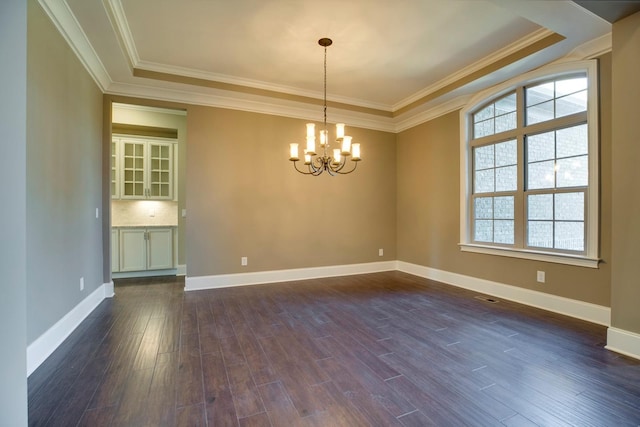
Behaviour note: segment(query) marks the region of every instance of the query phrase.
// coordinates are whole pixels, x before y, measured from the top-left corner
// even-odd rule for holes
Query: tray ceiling
[[[580,46],[606,36],[611,31],[609,23],[571,1],[501,0],[326,0],[322,2],[283,0],[102,0],[39,0],[105,92],[260,111],[268,107],[276,114],[305,116],[310,107],[316,108],[322,96],[323,70],[323,52],[316,40],[328,36],[335,42],[328,48],[327,71],[328,97],[338,109],[368,121],[379,121],[389,127],[403,118],[566,56]]]

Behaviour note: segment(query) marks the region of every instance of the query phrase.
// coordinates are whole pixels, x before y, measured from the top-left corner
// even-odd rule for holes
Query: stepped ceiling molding
[[[353,126],[397,132],[461,107],[472,94],[550,62],[590,57],[610,50],[611,23],[572,1],[520,0],[325,0],[319,7],[317,2],[282,0],[39,0],[41,5],[104,93],[234,109],[316,120],[322,115],[323,53],[316,41],[323,36],[334,39],[327,58],[328,121],[344,121]]]

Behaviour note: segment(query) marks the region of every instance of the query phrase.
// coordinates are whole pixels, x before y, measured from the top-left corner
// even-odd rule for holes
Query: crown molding
[[[108,0],[107,3],[109,14],[113,17],[114,29],[124,46],[125,54],[133,68],[170,75],[194,78],[206,81],[217,82],[287,94],[323,100],[323,92],[305,90],[285,85],[279,85],[261,81],[208,72],[189,68],[163,64],[141,60],[137,51],[133,37],[122,5],[121,0]],[[391,112],[391,106],[387,104],[377,103],[353,98],[336,96],[328,96],[327,100],[357,106]]]
[[[112,104],[119,109],[124,110],[155,113],[160,113],[176,115],[181,116],[186,116],[187,114],[186,110],[178,109],[174,109],[155,107],[133,104],[117,103]]]
[[[465,67],[443,79],[421,90],[393,105],[392,111],[397,111],[413,103],[422,99],[443,88],[453,84],[469,75],[479,71],[486,67],[507,57],[529,46],[556,33],[545,28],[541,28],[495,52],[488,56]]]
[[[186,77],[200,80],[250,88],[308,98],[323,100],[323,93],[319,91],[306,90],[285,85],[279,85],[261,81],[196,70],[194,69],[151,62],[140,60],[135,65],[136,69],[158,73],[169,76]],[[387,104],[376,103],[353,98],[337,96],[328,94],[327,99],[329,101],[383,111],[391,112],[391,106]]]
[[[316,121],[321,117],[321,110],[316,106],[300,103],[275,100],[264,97],[260,98],[246,99],[215,94],[179,90],[134,84],[113,83],[106,92],[111,95],[142,98],[194,105],[214,107],[266,114]],[[352,126],[388,132],[395,132],[394,120],[390,118],[338,109],[333,108],[328,116],[328,120],[334,122],[345,122]]]
[[[104,66],[77,20],[71,11],[65,0],[39,0],[40,5],[68,44],[103,93],[113,83]]]
[[[453,99],[436,105],[426,110],[416,114],[407,113],[408,117],[403,119],[399,118],[396,119],[395,128],[395,132],[398,133],[411,128],[449,113],[455,111],[459,110],[465,106],[471,97],[471,95],[462,95]]]
[[[570,59],[592,59],[612,51],[612,32],[608,33],[588,41],[574,48],[565,58]]]
[[[317,105],[293,99],[282,99],[266,96],[257,92],[253,94],[207,88],[197,85],[181,84],[180,89],[145,84],[142,78],[139,83],[117,83],[112,80],[65,0],[37,0],[103,93],[108,94],[230,109],[309,120],[318,120],[319,114]],[[103,0],[107,14],[122,44],[124,53],[132,66],[159,72],[221,82],[316,99],[323,99],[320,93],[243,79],[141,61],[138,56],[122,5],[121,0]],[[470,96],[461,96],[450,100],[436,98],[415,108],[411,108],[394,117],[390,117],[342,108],[331,108],[329,121],[348,123],[352,126],[388,132],[397,133],[461,108],[469,100]],[[409,97],[392,107],[343,97],[330,97],[330,101],[382,111],[396,111],[460,80],[504,58],[556,34],[552,31],[542,28],[519,40]],[[596,57],[611,50],[611,32],[578,46],[568,55],[554,62]]]
[[[140,59],[136,47],[122,4],[120,0],[108,0],[103,3],[110,19],[115,32],[122,44],[125,53],[129,63],[132,68],[136,68],[140,62]]]

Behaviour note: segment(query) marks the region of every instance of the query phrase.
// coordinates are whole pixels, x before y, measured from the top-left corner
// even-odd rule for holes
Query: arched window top
[[[472,114],[473,130],[473,137],[478,138],[491,135],[509,130],[515,129],[517,125],[516,119],[517,113],[516,91],[514,91],[506,95],[501,96],[499,99],[491,101],[488,105],[484,106],[475,113]]]

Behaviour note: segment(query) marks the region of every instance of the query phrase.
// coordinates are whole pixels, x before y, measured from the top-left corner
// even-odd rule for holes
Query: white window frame
[[[460,251],[510,257],[593,268],[598,268],[599,262],[599,110],[597,60],[588,60],[553,64],[517,77],[499,85],[478,93],[472,98],[460,112]],[[546,251],[507,247],[489,244],[474,244],[471,236],[472,206],[472,150],[469,143],[473,136],[473,114],[480,107],[513,91],[518,87],[527,86],[540,81],[556,79],[577,73],[586,73],[588,84],[587,114],[589,161],[589,178],[586,199],[587,203],[585,221],[586,233],[585,250],[584,254],[579,255]]]

